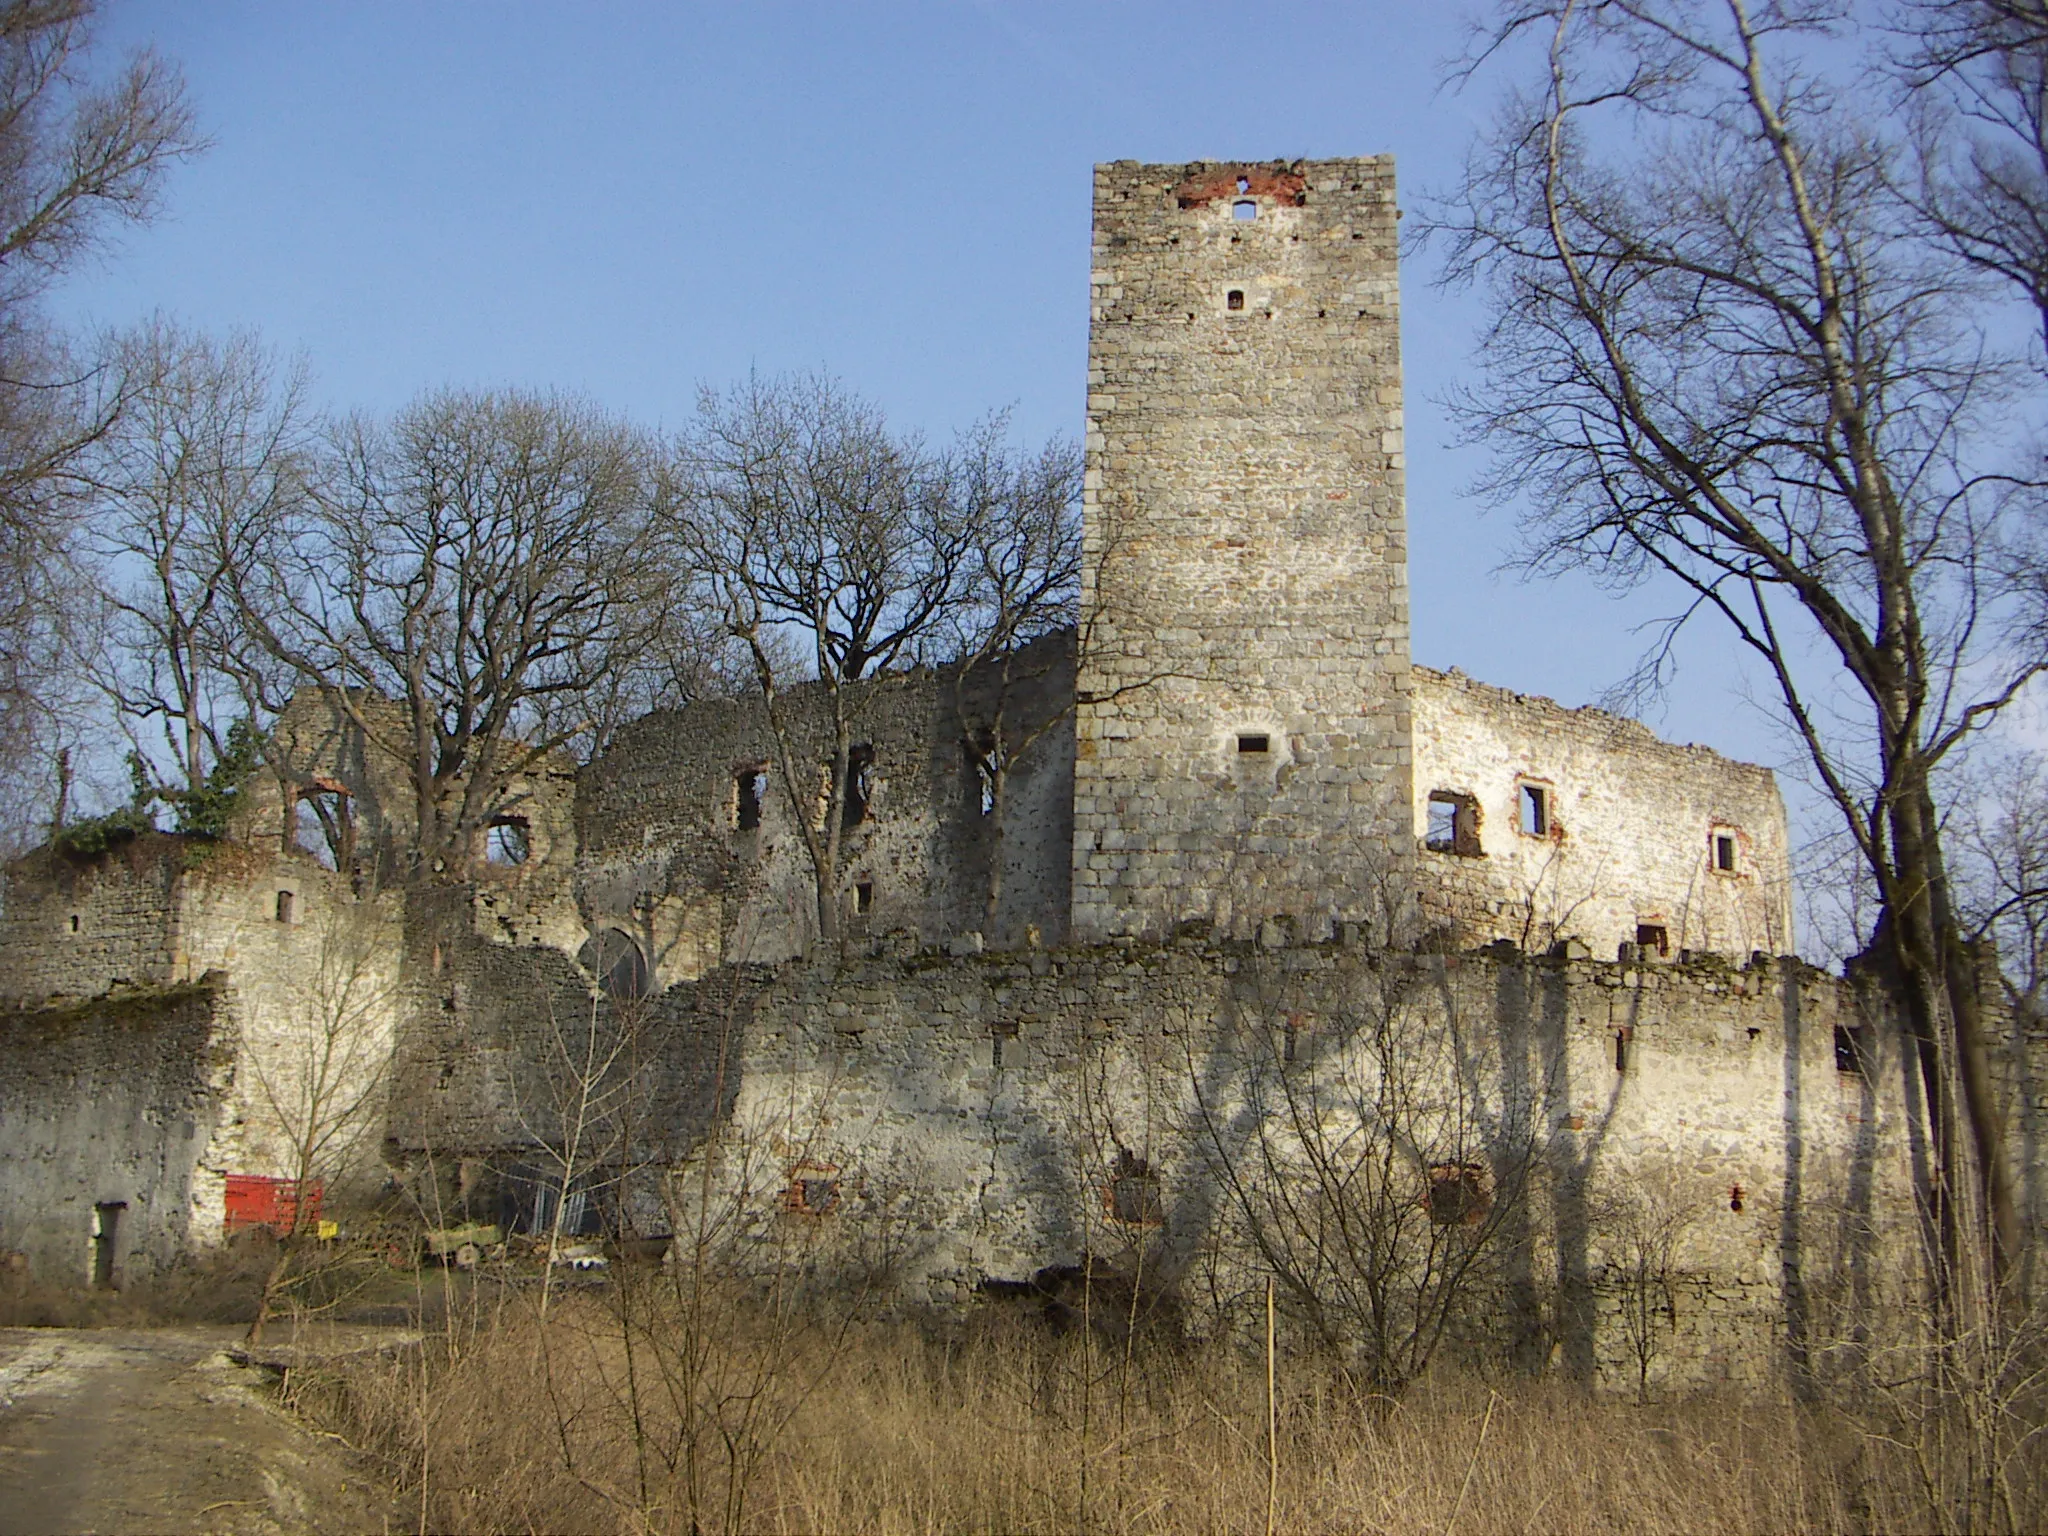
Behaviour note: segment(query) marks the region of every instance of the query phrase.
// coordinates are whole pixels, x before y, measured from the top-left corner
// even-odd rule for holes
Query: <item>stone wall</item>
[[[208,1230],[218,1233],[220,1173],[294,1177],[308,1121],[320,1122],[328,1148],[319,1174],[333,1185],[381,1183],[380,1150],[393,1045],[400,1016],[401,910],[395,896],[357,895],[351,879],[300,848],[283,851],[157,834],[86,859],[47,849],[9,869],[1,999],[66,1019],[79,1007],[77,1029],[93,1031],[107,1008],[113,1021],[93,1070],[130,1068],[145,1082],[163,1076],[151,1053],[178,1034],[191,988],[210,976],[208,996],[218,996],[208,1048],[218,1060],[218,1125],[211,1134]],[[157,1025],[146,1022],[158,1007],[169,1010]]]
[[[138,988],[91,1001],[0,1011],[0,1249],[23,1253],[38,1279],[84,1285],[93,1279],[94,1233],[113,1210],[113,1280],[118,1286],[169,1266],[189,1247],[218,1240],[222,1221],[223,1167],[217,1132],[227,1117],[233,1057],[232,1024],[220,977],[197,984]]]
[[[1239,935],[1279,912],[1326,933],[1333,919],[1375,916],[1359,866],[1405,869],[1409,853],[1408,648],[1396,220],[1390,157],[1272,164],[1100,165],[1095,173],[1080,700],[1077,711],[1074,918],[1076,936],[1162,935],[1181,919],[1206,918]]]
[[[1398,1122],[1417,1212],[1434,1169],[1474,1166],[1492,1190],[1508,1190],[1525,1158],[1529,1182],[1465,1315],[1487,1319],[1485,1344],[1581,1377],[1623,1385],[1634,1365],[1620,1321],[1632,1221],[1676,1222],[1672,1284],[1682,1303],[1652,1373],[1680,1380],[1768,1380],[1783,1368],[1788,1341],[1811,1349],[1911,1306],[1922,1282],[1914,1170],[1920,1131],[1914,1084],[1889,1014],[1871,988],[1783,959],[1735,965],[1709,955],[1661,965],[1525,955],[1506,944],[1464,955],[1388,957],[1334,944],[1274,948],[1190,939],[962,957],[915,951],[843,965],[724,971],[620,1010],[549,953],[475,943],[443,952],[441,1016],[413,1040],[395,1136],[404,1149],[504,1161],[561,1137],[577,1088],[546,1065],[562,1034],[609,1042],[601,1097],[625,1118],[586,1135],[592,1161],[669,1167],[685,1221],[708,1158],[719,1227],[758,1261],[846,1267],[892,1300],[950,1310],[1094,1256],[1175,1294],[1190,1327],[1227,1326],[1262,1281],[1245,1188],[1314,1186],[1288,1139],[1301,1107],[1353,1139]],[[2014,1143],[2038,1188],[2043,1108],[2024,1091],[2015,1095]],[[1391,1062],[1410,1075],[1397,1110],[1384,1093]]]
[[[836,893],[844,932],[855,942],[897,930],[933,943],[974,931],[996,946],[1021,943],[1031,927],[1055,941],[1065,930],[1072,799],[1072,636],[1062,633],[962,678],[958,667],[894,674],[845,690],[855,744],[872,752],[867,813],[844,831]],[[783,692],[777,703],[800,767],[795,799],[781,776],[770,720],[758,696],[703,702],[636,721],[582,775],[578,803],[578,893],[591,930],[613,927],[635,939],[660,984],[691,978],[720,963],[773,963],[805,954],[817,937],[814,876],[797,815],[821,817],[833,738],[829,700],[816,684]],[[1014,756],[1001,814],[985,814],[968,744],[999,718]],[[757,774],[763,785],[756,825],[741,826],[741,777]],[[986,911],[992,860],[1001,862],[1001,891],[993,917]]]
[[[1459,947],[1505,938],[1538,949],[1571,935],[1606,957],[1647,929],[1663,934],[1662,959],[1690,949],[1738,956],[1789,951],[1792,940],[1790,849],[1784,807],[1770,770],[1725,759],[1703,747],[1667,745],[1638,722],[1589,708],[1570,709],[1447,673],[1415,668],[1414,809],[1419,851],[1418,891],[1425,919],[1450,931]],[[1451,847],[1430,847],[1431,796],[1454,797],[1461,818]],[[1532,829],[1521,799],[1527,785],[1544,797],[1544,827]]]

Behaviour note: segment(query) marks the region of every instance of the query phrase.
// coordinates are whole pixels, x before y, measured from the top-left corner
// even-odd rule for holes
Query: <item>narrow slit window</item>
[[[73,934],[78,934],[81,930],[81,919],[79,914],[74,913],[69,916],[69,931]]]
[[[1245,307],[1245,295],[1242,289],[1232,289],[1226,293],[1226,308],[1230,311],[1243,311]]]
[[[278,923],[289,924],[294,921],[295,896],[291,890],[280,890],[276,892],[275,905],[275,918]]]
[[[1015,1021],[999,1021],[991,1026],[992,1047],[991,1062],[993,1068],[999,1070],[1004,1069],[1006,1042],[1013,1041],[1019,1037],[1019,1024]]]
[[[1864,1028],[1838,1025],[1833,1029],[1835,1060],[1837,1071],[1845,1074],[1868,1075],[1868,1055]]]
[[[1615,1031],[1614,1065],[1617,1073],[1625,1074],[1629,1071],[1632,1037],[1632,1028],[1624,1027]]]
[[[871,811],[875,750],[871,744],[859,744],[850,749],[843,797],[842,826],[850,830],[868,821]]]
[[[1549,787],[1544,785],[1524,782],[1518,786],[1518,809],[1520,830],[1526,835],[1540,837],[1549,835],[1552,825]]]
[[[991,816],[996,808],[999,770],[1002,765],[993,735],[985,732],[966,739],[963,744],[970,772],[970,793],[978,814],[983,817]]]
[[[749,767],[739,771],[735,780],[735,828],[741,831],[757,830],[761,825],[767,775],[760,767]]]
[[[857,881],[854,887],[854,909],[856,914],[865,915],[872,911],[874,899],[874,883],[870,880]]]
[[[1715,871],[1722,873],[1737,873],[1737,840],[1734,832],[1716,831],[1712,836],[1712,851]]]

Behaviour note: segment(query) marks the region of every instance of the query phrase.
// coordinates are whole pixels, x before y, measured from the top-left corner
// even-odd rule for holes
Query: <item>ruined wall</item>
[[[234,1032],[218,977],[188,986],[140,988],[89,1001],[0,1012],[0,1249],[24,1253],[36,1277],[60,1284],[91,1282],[97,1205],[117,1208],[113,1278],[118,1285],[171,1265],[187,1247],[218,1239],[222,1217],[222,1155],[214,1142],[227,1110]]]
[[[1072,799],[1072,636],[1058,634],[1009,658],[1007,676],[992,664],[963,680],[955,668],[892,675],[848,689],[856,745],[872,749],[867,815],[843,834],[838,895],[844,933],[854,940],[904,930],[932,943],[973,931],[996,945],[1021,943],[1029,926],[1054,939],[1065,932]],[[806,953],[818,933],[813,877],[795,806],[779,773],[773,733],[758,697],[709,701],[650,716],[623,730],[613,748],[583,772],[578,803],[578,890],[590,928],[616,927],[639,944],[660,984],[691,978],[720,963],[773,963]],[[833,737],[828,701],[814,684],[784,692],[778,704],[795,745],[802,814],[821,818]],[[966,742],[993,722],[999,696],[1014,757],[1002,815],[986,815]],[[757,771],[766,775],[757,826],[740,826],[740,779]],[[1002,861],[1001,898],[992,922],[985,910],[991,860]]]
[[[295,696],[270,733],[266,762],[238,797],[233,840],[260,851],[301,854],[346,876],[356,891],[387,889],[411,875],[410,856],[418,835],[417,800],[401,750],[408,740],[404,711],[391,700],[360,692],[353,696],[353,713],[332,689],[305,689]],[[573,895],[575,766],[553,754],[506,778],[475,834],[470,875],[488,899],[477,902],[473,914],[491,936],[515,943],[542,941],[574,952],[585,936]]]
[[[20,1006],[91,1000],[78,1028],[96,1028],[94,1008],[120,1001],[106,1061],[140,1048],[137,1071],[155,1073],[147,1058],[160,1033],[131,1021],[147,1017],[153,996],[168,995],[183,1009],[184,990],[211,976],[221,1001],[211,1048],[220,1056],[219,1125],[209,1155],[217,1172],[295,1176],[295,1146],[310,1116],[351,1132],[332,1145],[325,1175],[376,1182],[388,1068],[399,1017],[400,911],[394,897],[357,896],[350,879],[296,848],[281,854],[236,844],[151,834],[90,859],[47,850],[9,869],[0,996]],[[339,1109],[366,1088],[377,1097],[341,1127]]]
[[[1258,1285],[1232,1177],[1259,1177],[1261,1139],[1288,1091],[1314,1095],[1337,1121],[1366,1102],[1352,1096],[1389,1026],[1404,1056],[1456,1061],[1472,1096],[1462,1144],[1439,1122],[1405,1121],[1429,1159],[1479,1159],[1497,1181],[1518,1144],[1531,1150],[1539,1171],[1517,1230],[1503,1234],[1495,1300],[1473,1308],[1524,1334],[1519,1348],[1580,1376],[1616,1379],[1632,1366],[1618,1325],[1616,1211],[1629,1204],[1682,1219],[1678,1282],[1689,1299],[1657,1372],[1692,1379],[1766,1379],[1781,1368],[1788,1331],[1811,1343],[1917,1284],[1912,1166],[1915,1108],[1888,1022],[1859,988],[1786,959],[1738,968],[1714,962],[1649,967],[1525,957],[1511,950],[1391,962],[1330,946],[1269,952],[1183,942],[1171,946],[872,963],[837,976],[781,974],[752,1002],[738,1099],[717,1144],[725,1195],[752,1210],[765,1251],[834,1244],[944,1307],[964,1303],[985,1279],[1018,1281],[1091,1252],[1226,1306]],[[1129,1156],[1156,1178],[1157,1222],[1117,1220],[1118,1161]],[[1859,1068],[1841,1069],[1836,1026],[1864,1031]],[[805,1181],[838,1194],[812,1210]]]
[[[1311,932],[1370,914],[1357,871],[1364,862],[1404,869],[1410,848],[1407,602],[1394,188],[1390,157],[1271,165],[1098,165],[1095,174],[1080,701],[1077,712],[1074,923],[1077,937],[1163,933],[1182,918],[1209,918],[1242,935],[1271,913],[1295,914]]]
[[[1792,942],[1790,853],[1785,810],[1770,770],[1725,759],[1703,747],[1667,745],[1639,723],[1592,708],[1571,709],[1450,674],[1415,668],[1414,805],[1421,905],[1426,919],[1449,929],[1462,946],[1504,937],[1537,948],[1565,935],[1582,938],[1597,955],[1612,956],[1644,927],[1662,930],[1670,957],[1685,949],[1741,956],[1786,951]],[[1428,846],[1432,794],[1469,800],[1472,822],[1448,849]],[[1546,827],[1530,831],[1520,797],[1526,784],[1544,795]]]
[[[141,837],[98,858],[76,857],[54,848],[39,849],[8,867],[6,899],[0,907],[0,1000],[16,1003],[99,997],[115,985],[152,986],[184,978],[175,919],[174,889],[185,861],[182,841],[158,835]]]

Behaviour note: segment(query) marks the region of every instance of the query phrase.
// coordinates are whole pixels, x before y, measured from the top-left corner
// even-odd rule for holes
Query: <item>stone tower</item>
[[[1395,194],[1391,156],[1289,163],[1098,166],[1095,181],[1081,653],[1078,683],[1073,920],[1077,940],[1166,933],[1179,920],[1204,917],[1241,936],[1269,916],[1292,917],[1308,938],[1385,911],[1383,891],[1406,891],[1413,858],[1407,610]]]

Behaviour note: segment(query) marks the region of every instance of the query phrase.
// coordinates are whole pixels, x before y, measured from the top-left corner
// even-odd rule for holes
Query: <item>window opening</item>
[[[1833,1032],[1835,1061],[1838,1072],[1847,1074],[1868,1075],[1867,1043],[1864,1029],[1859,1027],[1836,1025]]]
[[[1625,1026],[1616,1030],[1615,1037],[1614,1066],[1617,1073],[1626,1074],[1629,1068],[1631,1043],[1633,1031],[1631,1027]]]
[[[1476,1225],[1484,1219],[1491,1207],[1491,1194],[1484,1164],[1479,1162],[1437,1163],[1430,1167],[1426,1203],[1430,1220],[1439,1225]]]
[[[808,1215],[824,1215],[835,1211],[841,1203],[841,1186],[834,1167],[801,1166],[793,1171],[785,1195],[785,1207],[790,1211]]]
[[[1668,929],[1664,926],[1656,924],[1638,924],[1636,931],[1636,943],[1639,954],[1647,957],[1652,953],[1661,958],[1669,955]]]
[[[1164,1220],[1158,1176],[1149,1168],[1148,1160],[1121,1149],[1114,1166],[1106,1202],[1110,1219],[1123,1224],[1138,1226],[1158,1226]]]
[[[1285,1019],[1282,1047],[1283,1063],[1292,1064],[1297,1060],[1300,1025],[1298,1015],[1291,1014]]]
[[[1259,733],[1237,735],[1237,750],[1240,754],[1251,755],[1269,754],[1270,750],[1270,739],[1267,734]]]
[[[1005,1066],[1005,1042],[1017,1039],[1020,1027],[1016,1021],[999,1021],[991,1026],[992,1048],[991,1056],[993,1069],[1000,1070]]]
[[[1236,178],[1236,189],[1240,194],[1249,192],[1249,178],[1241,175]]]
[[[1730,832],[1715,832],[1712,837],[1714,866],[1718,872],[1733,873],[1737,871],[1737,843],[1735,835]]]
[[[81,919],[79,914],[74,913],[69,916],[69,931],[73,934],[78,934],[81,930]]]
[[[869,744],[860,744],[850,748],[842,810],[842,827],[850,829],[865,822],[869,818],[873,784],[874,747]]]
[[[872,910],[874,897],[874,886],[871,880],[857,881],[854,887],[854,909],[857,914],[866,915]]]
[[[294,921],[295,894],[289,890],[280,890],[276,892],[275,909],[275,918],[278,923],[289,924]]]
[[[1245,295],[1243,290],[1233,289],[1226,293],[1226,308],[1231,311],[1242,311],[1245,307]]]
[[[1237,221],[1251,221],[1257,219],[1258,211],[1256,202],[1249,198],[1241,198],[1232,204],[1232,218]]]
[[[592,936],[578,951],[578,963],[597,977],[601,990],[614,999],[631,1000],[645,997],[649,990],[649,971],[646,959],[637,943],[618,928],[607,928]]]
[[[526,817],[494,817],[487,830],[486,843],[486,861],[492,865],[513,866],[522,865],[528,861],[531,851],[530,825]]]
[[[735,827],[741,831],[757,830],[761,824],[766,785],[766,772],[759,767],[749,767],[736,774]]]
[[[1478,801],[1474,796],[1440,789],[1428,796],[1425,847],[1430,851],[1473,857],[1481,856]]]
[[[1525,782],[1518,785],[1518,811],[1521,831],[1526,835],[1540,837],[1549,835],[1551,828],[1551,808],[1548,788],[1543,785]]]
[[[351,798],[347,792],[331,786],[315,786],[301,789],[294,811],[293,842],[298,849],[309,854],[325,868],[339,871],[350,861],[353,843]]]
[[[984,732],[966,740],[963,745],[973,776],[973,790],[979,816],[991,816],[995,808],[998,770],[1001,765],[995,740],[990,733]]]

